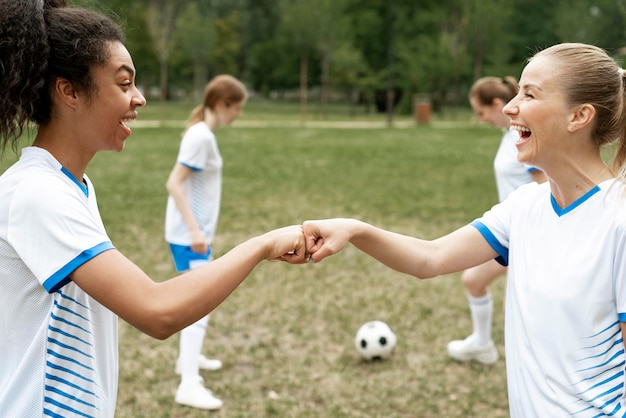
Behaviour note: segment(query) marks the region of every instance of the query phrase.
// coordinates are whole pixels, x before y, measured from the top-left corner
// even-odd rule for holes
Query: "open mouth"
[[[132,118],[125,118],[121,120],[120,120],[119,124],[124,130],[127,134],[128,135],[130,135],[131,131],[131,129],[126,125],[129,123],[131,123],[136,119]]]
[[[136,120],[136,114],[131,117],[126,117],[121,119],[119,123],[122,128],[126,131],[129,136],[131,132],[131,131],[130,127],[128,125]]]
[[[528,128],[518,125],[511,125],[510,130],[518,132],[519,138],[518,142],[521,142],[526,139],[530,137],[532,133]]]

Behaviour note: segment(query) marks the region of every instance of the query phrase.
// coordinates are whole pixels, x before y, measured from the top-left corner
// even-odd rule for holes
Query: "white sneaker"
[[[216,359],[210,359],[201,354],[199,356],[199,369],[204,370],[215,371],[221,369],[223,365],[221,361]],[[180,362],[177,358],[175,370],[176,374],[181,374],[180,367]]]
[[[222,367],[222,363],[220,360],[216,359],[210,359],[201,354],[199,356],[199,368],[203,370],[216,371],[221,369]]]
[[[498,359],[498,352],[492,340],[487,346],[481,347],[474,344],[474,337],[472,334],[463,340],[457,340],[449,342],[447,346],[447,349],[449,356],[458,361],[464,362],[467,361],[474,360],[483,364],[494,364]]]
[[[175,398],[175,402],[181,405],[189,406],[195,408],[209,410],[215,410],[220,409],[223,405],[223,401],[215,397],[211,391],[204,387],[202,377],[198,376],[198,380],[194,382],[179,386],[176,392]]]

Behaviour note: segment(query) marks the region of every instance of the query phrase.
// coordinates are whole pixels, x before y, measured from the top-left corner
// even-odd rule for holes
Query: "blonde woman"
[[[519,188],[477,220],[445,236],[431,241],[394,233],[354,219],[333,219],[304,222],[308,250],[315,263],[341,250],[348,242],[393,269],[422,279],[463,270],[495,259],[508,266],[505,316],[505,344],[510,416],[514,418],[623,416],[626,406],[624,365],[626,361],[624,337],[626,330],[626,200],[623,174],[618,175],[626,157],[625,73],[604,50],[591,45],[566,43],[552,46],[534,55],[521,73],[519,93],[503,108],[519,138],[516,143],[519,161],[542,169],[548,180],[542,184],[530,183]],[[605,164],[600,151],[603,145],[616,142],[617,151],[612,168]]]
[[[218,75],[206,85],[202,103],[193,110],[189,125],[182,138],[176,162],[167,181],[168,198],[166,211],[165,232],[176,270],[182,272],[197,268],[209,262],[212,257],[212,247],[215,237],[220,209],[223,163],[215,133],[220,126],[228,126],[240,115],[247,98],[247,91],[242,82],[229,75]],[[221,408],[223,402],[204,386],[199,370],[218,370],[223,366],[220,360],[208,358],[201,354],[206,329],[209,319],[208,315],[181,331],[179,354],[175,368],[182,377],[174,399],[179,404],[202,409],[213,410]]]

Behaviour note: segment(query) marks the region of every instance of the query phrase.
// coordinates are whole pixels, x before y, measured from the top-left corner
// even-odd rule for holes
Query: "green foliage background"
[[[447,104],[466,105],[466,91],[476,78],[486,75],[519,75],[525,60],[535,51],[559,42],[586,42],[605,48],[621,62],[626,44],[626,0],[558,0],[554,1],[528,0],[181,0],[69,0],[74,4],[97,8],[111,14],[124,25],[128,38],[128,45],[139,71],[138,81],[149,96],[163,98],[197,97],[208,78],[218,73],[228,72],[244,80],[254,92],[266,97],[283,97],[296,100],[300,97],[299,87],[306,86],[310,100],[324,104],[339,100],[362,104],[369,111],[375,111],[375,102],[388,87],[395,86],[401,93],[399,112],[409,114],[415,97],[429,96],[437,112]]]

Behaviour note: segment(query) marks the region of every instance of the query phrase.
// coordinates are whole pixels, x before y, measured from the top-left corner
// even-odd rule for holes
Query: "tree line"
[[[149,96],[157,96],[164,100],[182,96],[198,96],[207,80],[217,73],[230,73],[241,79],[258,95],[324,103],[340,98],[382,111],[394,103],[400,111],[410,111],[415,98],[424,97],[432,101],[435,110],[446,104],[465,104],[468,88],[476,78],[486,75],[518,77],[525,60],[535,51],[559,42],[584,42],[603,47],[621,61],[626,43],[626,0],[331,0],[76,0],[71,3],[96,8],[113,16],[125,29],[128,47],[138,69],[138,83]]]

